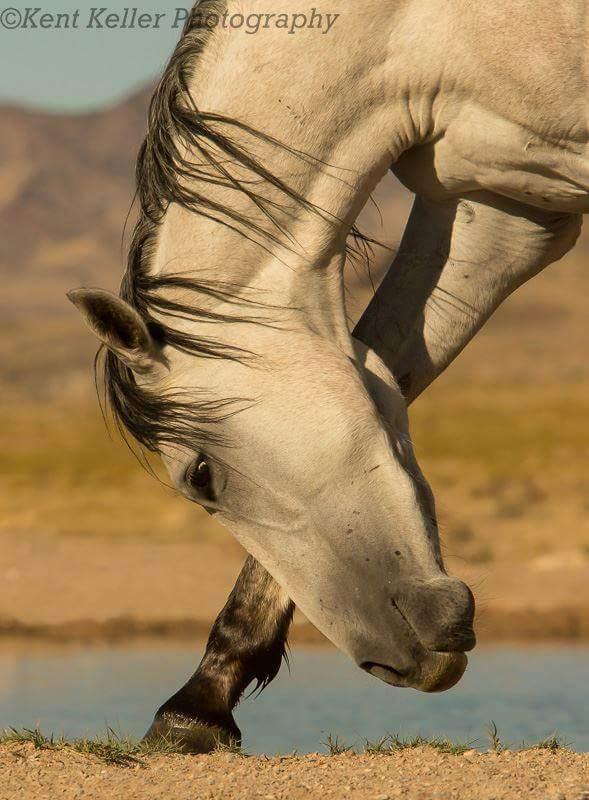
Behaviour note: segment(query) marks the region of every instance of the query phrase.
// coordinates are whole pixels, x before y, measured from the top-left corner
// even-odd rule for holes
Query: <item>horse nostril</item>
[[[402,592],[391,600],[391,604],[395,611],[414,633],[419,641],[429,650],[439,652],[465,652],[473,649],[476,643],[473,625],[475,606],[474,596],[468,587],[462,581],[444,576],[424,583],[413,583],[404,586]]]

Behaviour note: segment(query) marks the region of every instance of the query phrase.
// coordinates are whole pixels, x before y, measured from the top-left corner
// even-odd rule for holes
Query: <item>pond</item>
[[[503,646],[476,650],[462,683],[443,695],[428,695],[391,688],[360,671],[349,660],[332,649],[297,647],[291,655],[291,672],[284,667],[276,681],[258,697],[244,700],[236,716],[244,735],[244,748],[251,753],[321,752],[328,734],[361,748],[365,739],[376,740],[388,731],[406,737],[414,735],[442,736],[461,741],[472,741],[474,747],[487,748],[486,728],[493,719],[504,742],[513,746],[537,741],[557,732],[579,751],[589,751],[589,649],[578,647],[549,647],[519,648]],[[0,727],[39,727],[46,733],[53,732],[71,737],[100,734],[109,726],[122,735],[141,736],[147,728],[155,708],[180,686],[197,665],[198,649],[183,643],[164,645],[150,642],[123,646],[70,646],[50,649],[33,646],[0,647]]]

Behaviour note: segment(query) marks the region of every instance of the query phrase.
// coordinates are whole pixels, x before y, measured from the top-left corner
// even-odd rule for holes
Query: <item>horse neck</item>
[[[277,228],[254,209],[254,219],[263,227],[288,232],[280,244],[270,240],[260,243],[230,228],[172,205],[160,229],[154,271],[196,271],[199,275],[260,290],[269,301],[285,305],[304,305],[319,327],[340,331],[345,325],[341,281],[347,236],[355,219],[402,146],[405,133],[391,124],[391,109],[387,100],[390,69],[387,53],[391,32],[390,3],[375,3],[370,23],[361,27],[350,12],[339,17],[336,46],[315,30],[291,37],[283,31],[270,30],[254,37],[216,29],[196,67],[190,85],[191,97],[198,108],[235,119],[288,145],[289,151],[267,142],[255,141],[255,156],[268,170],[291,186],[321,213],[312,213],[288,202],[274,186],[258,183],[255,190],[277,204],[273,212]],[[252,217],[251,202],[237,192],[209,185],[205,189],[220,202]],[[237,142],[252,150],[251,138],[236,128],[231,130]],[[262,0],[258,12],[271,11],[270,4]],[[335,13],[350,4],[334,3]],[[308,154],[310,158],[302,158],[292,151]]]

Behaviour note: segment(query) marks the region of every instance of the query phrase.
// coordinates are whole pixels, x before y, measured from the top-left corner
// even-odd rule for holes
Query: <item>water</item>
[[[244,701],[237,715],[248,753],[283,753],[320,751],[328,733],[359,747],[365,738],[375,740],[388,731],[404,735],[440,735],[462,741],[477,740],[475,746],[486,747],[485,729],[491,719],[496,722],[503,740],[514,745],[537,741],[557,731],[579,751],[589,751],[589,694],[588,667],[589,650],[581,648],[530,648],[499,647],[480,649],[471,657],[469,669],[459,686],[442,695],[427,695],[390,688],[358,670],[343,656],[330,649],[296,649],[292,655],[290,675],[287,669],[260,697]],[[101,647],[0,650],[0,727],[40,727],[44,731],[87,737],[104,731],[107,724],[123,735],[140,736],[148,726],[154,709],[181,685],[194,668],[201,653],[186,645],[143,644],[126,647]]]

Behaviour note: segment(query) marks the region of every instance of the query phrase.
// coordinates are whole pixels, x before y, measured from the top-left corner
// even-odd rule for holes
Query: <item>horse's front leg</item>
[[[247,687],[255,680],[261,688],[271,682],[278,672],[285,652],[287,636],[295,606],[263,567],[250,556],[247,560],[225,606],[213,626],[202,661],[193,676],[157,712],[146,738],[155,740],[163,737],[179,745],[185,752],[198,753],[210,752],[220,744],[240,744],[241,736],[232,712]]]
[[[546,212],[491,193],[479,192],[460,198],[438,202],[417,197],[399,252],[385,279],[356,328],[354,335],[378,353],[398,380],[408,402],[412,402],[452,362],[495,311],[511,293],[550,264],[558,260],[572,248],[578,238],[582,219],[579,215]]]

